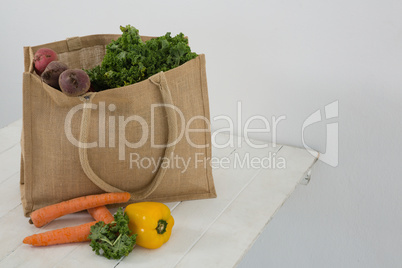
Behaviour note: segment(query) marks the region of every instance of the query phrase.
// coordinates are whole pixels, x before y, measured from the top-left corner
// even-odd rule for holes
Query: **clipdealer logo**
[[[339,149],[339,138],[338,121],[333,123],[326,123],[326,141],[325,152],[320,154],[320,160],[325,163],[333,167],[338,167]],[[313,150],[306,144],[305,140],[304,131],[307,127],[316,123],[335,118],[338,118],[339,114],[338,110],[339,102],[335,101],[325,106],[325,115],[323,117],[320,109],[311,114],[304,122],[302,128],[302,141],[305,148],[309,150]]]
[[[116,105],[112,104],[106,105],[103,101],[98,104],[80,104],[72,108],[66,115],[64,128],[67,139],[74,145],[80,148],[108,147],[113,148],[117,147],[119,160],[126,160],[126,148],[134,149],[142,147],[148,140],[151,148],[166,148],[176,144],[184,138],[190,146],[200,149],[207,147],[211,144],[197,144],[193,142],[190,133],[197,132],[210,132],[210,120],[202,116],[195,116],[186,120],[181,110],[174,105],[154,104],[150,106],[150,123],[139,115],[123,116],[115,115]],[[222,114],[211,119],[215,121],[224,121],[228,127],[221,128],[213,132],[211,136],[213,146],[218,149],[227,148],[241,148],[245,142],[247,146],[256,149],[263,149],[271,146],[276,147],[278,124],[286,119],[286,115],[272,116],[271,120],[261,115],[254,115],[247,119],[243,126],[242,113],[242,104],[237,102],[237,119]],[[281,169],[286,167],[286,159],[274,153],[260,157],[251,157],[247,154],[241,157],[236,153],[233,158],[213,158],[200,161],[198,156],[194,156],[188,159],[182,159],[177,156],[168,156],[163,159],[150,159],[139,154],[135,150],[129,154],[130,169],[134,167],[157,170],[160,165],[165,164],[187,170],[191,159],[197,166],[199,162],[210,163],[215,167],[226,168],[231,165],[235,167]],[[181,131],[171,144],[156,144],[154,134],[156,133],[155,126],[155,109],[173,109],[178,115],[178,121]],[[82,142],[72,135],[72,118],[78,111],[84,109],[91,109],[98,110],[98,141]],[[328,122],[326,126],[326,143],[325,152],[320,154],[320,160],[333,167],[338,166],[338,122]],[[305,129],[312,125],[325,120],[332,120],[338,117],[338,100],[325,106],[325,115],[323,116],[320,109],[311,114],[302,125],[301,134],[303,146],[308,150],[313,150],[305,141]],[[136,122],[141,130],[137,134],[137,141],[128,141],[126,137],[126,126],[132,122]],[[264,142],[257,142],[249,138],[249,133],[263,133],[271,136],[273,141],[269,144]],[[229,138],[222,143],[217,143],[217,135],[221,133],[227,133],[231,135],[224,135]],[[203,121],[204,129],[192,128],[192,123],[199,120]],[[251,123],[257,120],[260,124],[260,128],[251,128]],[[239,133],[235,134],[235,124]],[[108,132],[108,140],[105,139]],[[118,135],[115,135],[116,129]]]

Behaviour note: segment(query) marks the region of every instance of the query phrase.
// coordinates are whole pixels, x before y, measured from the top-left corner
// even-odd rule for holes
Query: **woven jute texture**
[[[33,54],[42,47],[50,48],[58,53],[59,59],[71,68],[88,69],[100,64],[105,53],[105,46],[121,35],[92,35],[81,37],[77,37],[33,47],[24,47],[23,100],[23,117],[20,190],[24,213],[26,217],[34,210],[52,204],[82,196],[107,192],[129,191],[132,197],[130,202],[147,201],[169,202],[216,197],[210,162],[211,158],[211,140],[209,107],[205,63],[205,57],[202,53],[196,58],[174,69],[156,74],[148,79],[132,85],[96,92],[91,92],[79,97],[69,97],[42,82],[40,78],[33,70]],[[153,37],[141,37],[145,41]]]

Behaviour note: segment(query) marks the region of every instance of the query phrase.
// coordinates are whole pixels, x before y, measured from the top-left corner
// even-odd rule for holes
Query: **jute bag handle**
[[[92,100],[96,93],[91,93],[79,98],[84,102],[80,131],[80,138],[79,155],[81,166],[84,172],[91,181],[101,189],[107,192],[124,192],[124,191],[107,183],[98,176],[95,173],[90,166],[88,158],[87,146],[82,146],[82,143],[87,143],[88,139],[91,111],[90,105]],[[168,139],[163,160],[155,176],[149,184],[142,189],[131,193],[131,201],[137,201],[146,198],[156,189],[162,180],[167,170],[168,166],[166,162],[170,160],[169,156],[174,152],[177,138],[177,119],[175,109],[165,109],[167,115],[168,135]],[[149,78],[150,81],[159,87],[163,102],[165,104],[169,106],[173,106],[173,103],[170,91],[164,73],[161,72]]]

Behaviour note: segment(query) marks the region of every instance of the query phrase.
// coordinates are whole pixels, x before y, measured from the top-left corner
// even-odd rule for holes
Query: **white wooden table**
[[[29,224],[22,211],[19,188],[20,148],[20,137],[22,121],[19,120],[0,130],[0,267],[135,267],[231,267],[236,266],[273,216],[295,189],[298,184],[308,182],[311,168],[318,158],[318,153],[288,146],[277,145],[262,149],[254,149],[243,141],[241,146],[222,148],[224,149],[213,148],[213,157],[219,159],[228,158],[232,164],[230,168],[224,164],[219,168],[214,168],[213,172],[218,198],[214,199],[167,203],[175,219],[175,224],[171,238],[168,243],[155,250],[148,250],[138,246],[126,257],[119,260],[111,260],[95,255],[87,242],[36,248],[22,243],[23,238],[32,234],[63,227],[76,225],[94,220],[85,212],[78,213],[60,218],[41,228],[37,228]],[[241,161],[244,157],[259,159],[264,159],[262,165],[246,166],[241,167]],[[272,166],[273,158],[285,160],[286,168]],[[216,144],[224,144],[229,136],[221,134],[215,136]],[[268,162],[271,156],[271,168]]]

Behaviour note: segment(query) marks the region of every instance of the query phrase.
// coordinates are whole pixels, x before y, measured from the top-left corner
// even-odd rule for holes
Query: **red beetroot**
[[[66,64],[59,61],[51,61],[47,66],[45,70],[42,74],[41,77],[44,82],[50,86],[56,88],[56,89],[60,89],[59,84],[59,77],[61,73],[68,69],[68,67]]]
[[[41,75],[46,68],[49,63],[58,59],[57,53],[51,49],[47,48],[41,48],[35,53],[33,62],[35,71],[39,75]]]
[[[80,69],[69,69],[63,72],[62,72],[60,76],[59,77],[59,85],[63,93],[64,93],[68,96],[75,97],[75,96],[79,96],[84,94],[89,90],[90,86],[90,79],[86,72]]]

